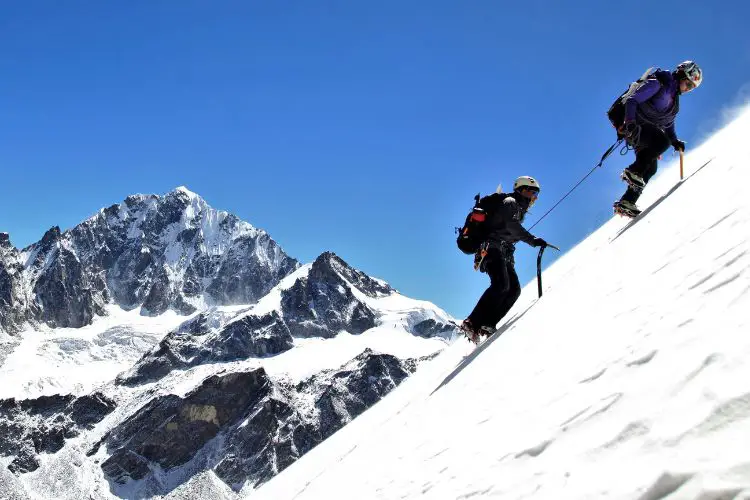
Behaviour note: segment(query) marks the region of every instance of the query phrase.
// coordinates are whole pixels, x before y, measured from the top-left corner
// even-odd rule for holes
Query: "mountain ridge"
[[[129,195],[123,202],[101,209],[94,215],[64,232],[57,225],[50,228],[39,241],[19,250],[12,246],[8,233],[0,235],[0,327],[8,333],[19,333],[25,326],[78,327],[90,324],[94,317],[105,315],[105,304],[114,303],[126,309],[140,308],[144,315],[158,315],[169,309],[188,314],[211,305],[247,304],[255,302],[300,265],[297,260],[287,255],[269,234],[227,212],[214,209],[202,198],[182,186],[164,195]]]

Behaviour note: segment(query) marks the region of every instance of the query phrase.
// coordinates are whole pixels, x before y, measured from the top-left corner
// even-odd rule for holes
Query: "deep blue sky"
[[[407,295],[435,302],[459,318],[467,315],[487,281],[455,247],[453,227],[461,224],[476,192],[491,193],[500,181],[508,188],[517,175],[534,175],[542,183],[542,196],[527,220],[529,226],[594,165],[614,137],[604,113],[612,100],[650,65],[670,67],[689,57],[703,66],[704,86],[684,98],[676,130],[689,147],[720,123],[722,109],[736,104],[743,85],[750,81],[750,2],[632,1],[628,2],[486,1],[150,1],[111,2],[34,0],[4,4],[0,17],[0,231],[7,231],[18,248],[33,243],[53,224],[67,228],[132,193],[164,193],[184,184],[217,208],[228,210],[270,233],[293,257],[309,262],[324,250],[333,250],[352,265],[388,281]],[[618,174],[628,159],[613,158],[533,231],[567,250],[611,216],[611,204],[624,190]],[[516,261],[523,283],[533,278],[535,250],[522,248]]]

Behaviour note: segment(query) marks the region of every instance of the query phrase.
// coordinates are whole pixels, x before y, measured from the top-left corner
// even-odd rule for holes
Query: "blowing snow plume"
[[[528,285],[498,335],[476,350],[458,342],[384,400],[256,492],[244,491],[253,499],[450,498],[693,499],[746,498],[750,493],[750,363],[750,271],[750,199],[745,191],[750,179],[750,156],[745,146],[750,130],[750,112],[746,112],[687,157],[683,182],[674,164],[666,168],[641,201],[645,212],[632,222],[615,217],[553,265],[546,273],[544,298],[537,300],[535,283]]]

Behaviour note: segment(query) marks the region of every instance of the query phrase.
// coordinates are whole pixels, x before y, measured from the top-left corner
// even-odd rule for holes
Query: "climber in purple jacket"
[[[702,71],[694,61],[687,61],[678,65],[673,72],[657,69],[635,84],[621,98],[625,111],[624,121],[618,129],[619,135],[627,140],[628,144],[635,150],[636,160],[623,171],[622,178],[629,185],[621,199],[614,204],[615,213],[631,217],[637,216],[640,212],[635,204],[645,186],[657,170],[657,159],[671,146],[678,151],[684,151],[685,143],[677,138],[675,130],[675,120],[679,110],[679,99],[681,94],[687,93],[702,84]]]

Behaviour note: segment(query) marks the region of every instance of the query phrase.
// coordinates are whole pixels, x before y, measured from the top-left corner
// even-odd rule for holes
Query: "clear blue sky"
[[[369,274],[386,279],[405,294],[435,302],[459,318],[466,316],[488,282],[455,247],[453,227],[461,224],[476,192],[491,193],[500,181],[508,188],[517,175],[534,175],[542,183],[542,195],[526,225],[530,225],[595,164],[614,136],[604,114],[611,101],[649,65],[668,67],[690,57],[704,67],[704,86],[684,98],[676,130],[690,146],[719,124],[723,108],[736,104],[743,85],[750,81],[750,2],[663,2],[453,1],[146,1],[111,2],[34,0],[4,4],[0,18],[0,226],[19,248],[38,240],[51,225],[67,228],[132,193],[164,193],[184,184],[215,207],[229,211],[270,233],[288,253],[306,263],[328,249]],[[567,250],[611,216],[611,204],[624,190],[618,174],[628,159],[612,159],[533,231]],[[519,248],[516,265],[524,283],[533,277],[535,250]]]

